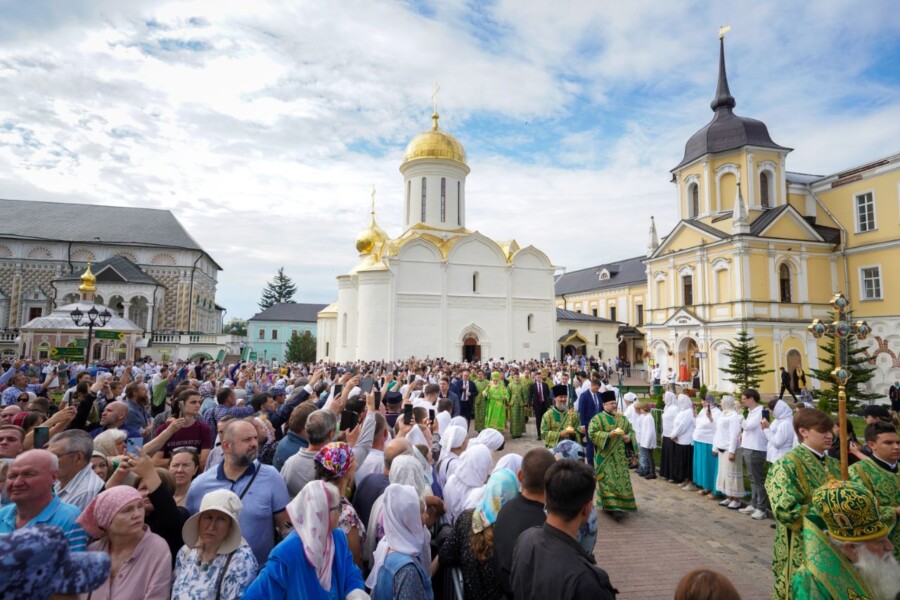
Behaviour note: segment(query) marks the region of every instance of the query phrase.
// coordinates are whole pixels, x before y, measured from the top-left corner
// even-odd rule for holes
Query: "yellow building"
[[[870,388],[886,395],[890,385],[900,378],[900,277],[890,264],[900,264],[900,153],[835,174],[824,176],[788,172],[785,159],[791,150],[773,142],[764,123],[734,114],[735,98],[730,94],[725,67],[724,42],[720,42],[719,74],[711,121],[687,141],[684,158],[671,172],[676,191],[679,220],[670,233],[658,243],[655,225],[651,226],[644,287],[629,285],[627,298],[639,298],[646,307],[646,350],[655,363],[678,372],[681,360],[700,370],[702,381],[712,389],[732,390],[720,368],[728,366],[727,351],[739,330],[746,329],[766,354],[767,368],[774,369],[761,387],[763,392],[778,392],[778,367],[818,367],[817,344],[805,329],[812,319],[830,317],[830,298],[840,290],[850,299],[854,319],[865,318],[874,330],[867,343],[876,369]]]

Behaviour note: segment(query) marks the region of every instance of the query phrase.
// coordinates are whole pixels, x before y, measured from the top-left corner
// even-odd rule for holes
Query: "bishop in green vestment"
[[[791,596],[791,586],[794,573],[803,563],[803,547],[800,536],[803,528],[803,518],[811,513],[812,493],[831,479],[840,477],[840,462],[826,455],[833,438],[833,420],[829,415],[813,409],[800,409],[794,417],[794,427],[802,443],[794,448],[770,467],[765,484],[776,523],[776,531],[772,562],[775,581],[772,600],[788,600]]]
[[[900,524],[898,524],[898,512],[900,505],[900,472],[898,472],[898,461],[900,461],[900,438],[891,423],[877,421],[867,426],[865,432],[866,444],[872,452],[871,458],[860,461],[850,467],[849,473],[850,479],[864,485],[873,495],[877,501],[882,519],[891,530],[889,538],[894,547],[894,556],[900,561]]]
[[[632,488],[625,452],[626,445],[634,446],[634,433],[630,423],[622,415],[617,413],[617,401],[613,399],[603,404],[603,410],[593,417],[589,423],[588,434],[594,448],[594,468],[597,481],[596,506],[612,514],[617,521],[622,517],[623,511],[635,512],[637,508]]]
[[[491,384],[484,392],[486,403],[485,427],[494,429],[502,432],[505,428],[507,407],[509,402],[509,392],[504,385],[501,373],[493,371]]]
[[[560,441],[568,439],[580,443],[581,437],[579,433],[579,418],[575,411],[568,409],[566,399],[564,386],[556,385],[551,390],[554,400],[553,406],[544,413],[540,426],[541,438],[548,449],[553,449]]]
[[[512,378],[508,386],[509,394],[510,392],[509,408],[510,434],[512,438],[518,438],[523,435],[525,427],[525,407],[527,403],[527,393],[530,388],[525,386],[517,371],[513,371]]]
[[[474,399],[474,416],[475,430],[479,432],[484,429],[487,406],[486,398],[484,393],[490,383],[486,378],[483,371],[478,371],[477,377],[474,383],[476,387],[477,393]]]
[[[889,556],[893,549],[887,537],[888,527],[881,519],[875,498],[863,485],[850,481],[831,480],[812,494],[812,511],[804,519],[798,542],[802,545],[804,558],[791,579],[791,599],[796,600],[875,600],[893,597],[897,590],[876,589],[869,581],[873,581],[880,586],[894,586],[879,573],[873,578],[868,578],[863,564],[859,562],[860,553],[864,551],[875,557]]]

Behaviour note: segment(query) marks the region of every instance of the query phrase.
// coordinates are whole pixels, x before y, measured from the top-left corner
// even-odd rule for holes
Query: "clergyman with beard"
[[[811,516],[804,518],[802,537],[805,559],[803,567],[796,571],[792,581],[792,598],[796,600],[864,598],[874,600],[895,600],[900,597],[900,566],[893,554],[893,547],[888,538],[890,527],[880,516],[875,498],[867,488],[856,482],[830,480],[813,494]]]
[[[212,490],[225,489],[233,491],[241,500],[243,506],[238,518],[242,534],[254,552],[258,565],[265,565],[269,553],[275,545],[275,529],[282,531],[289,526],[289,519],[285,510],[290,498],[285,482],[274,467],[257,462],[258,445],[256,428],[250,423],[237,419],[226,427],[221,445],[224,461],[215,468],[205,471],[192,482],[185,500],[185,507],[191,515],[198,512],[203,497]]]

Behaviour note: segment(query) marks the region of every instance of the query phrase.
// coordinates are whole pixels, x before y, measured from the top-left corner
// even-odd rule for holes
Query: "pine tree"
[[[291,336],[287,343],[286,348],[285,360],[288,362],[314,362],[316,359],[316,346],[317,342],[316,337],[310,331],[305,331],[299,334],[295,332]]]
[[[753,341],[753,340],[744,329],[738,333],[737,340],[726,353],[730,361],[728,367],[720,369],[729,375],[726,379],[735,385],[739,392],[748,388],[758,389],[765,375],[774,371],[764,368],[765,364],[763,358],[765,354]]]
[[[844,350],[843,364],[847,367],[851,374],[845,388],[848,412],[854,412],[859,406],[860,401],[869,401],[880,398],[879,394],[868,392],[865,384],[872,379],[875,367],[870,365],[867,349],[859,345],[855,336],[849,336],[842,345]],[[810,369],[810,376],[822,382],[821,388],[818,392],[819,404],[821,409],[837,413],[838,407],[838,389],[831,374],[835,368],[834,353],[834,337],[824,337],[819,347],[821,351],[819,362],[821,369]],[[848,321],[852,321],[848,314]]]
[[[263,291],[261,300],[258,304],[260,309],[264,310],[278,303],[294,303],[293,297],[296,292],[296,286],[290,278],[284,274],[284,267],[280,267],[273,281],[267,282],[266,287]]]

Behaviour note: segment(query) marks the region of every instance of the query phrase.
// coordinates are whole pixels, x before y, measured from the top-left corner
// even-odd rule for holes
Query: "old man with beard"
[[[812,503],[814,510],[804,521],[802,536],[805,560],[803,566],[793,575],[792,586],[794,600],[821,599],[845,599],[894,600],[900,592],[900,565],[893,555],[893,547],[888,538],[892,523],[887,523],[880,517],[875,497],[860,483],[830,480],[813,494]]]
[[[275,543],[274,530],[285,531],[284,527],[289,525],[289,519],[285,510],[290,498],[284,480],[272,466],[260,464],[256,459],[258,451],[257,429],[246,421],[237,420],[226,426],[222,443],[224,461],[215,468],[206,471],[192,482],[185,500],[185,507],[191,515],[198,512],[203,498],[208,492],[219,489],[229,489],[237,495],[243,504],[239,517],[240,529],[255,555],[258,565],[264,565]]]

